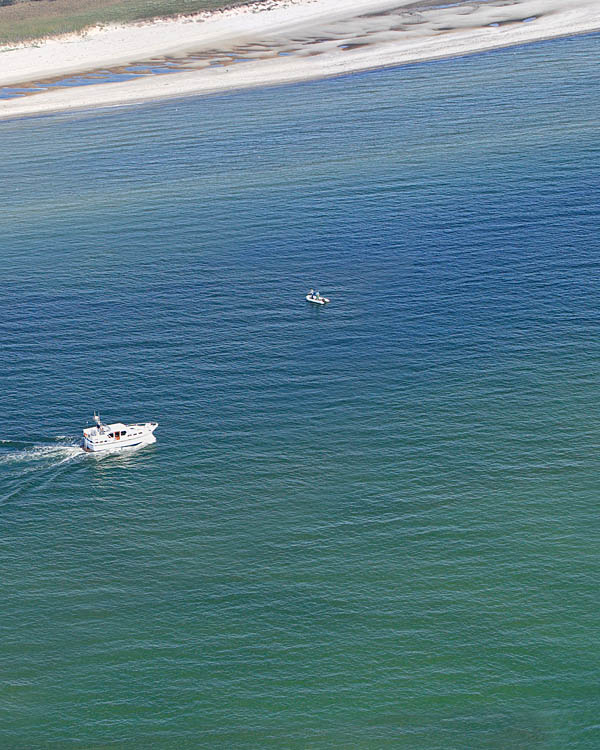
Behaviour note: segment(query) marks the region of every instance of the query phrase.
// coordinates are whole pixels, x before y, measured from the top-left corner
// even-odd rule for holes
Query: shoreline
[[[425,0],[282,0],[267,5],[255,4],[190,16],[119,27],[95,28],[85,33],[12,48],[0,48],[0,89],[36,84],[43,89],[20,97],[0,99],[0,120],[64,111],[111,107],[159,100],[300,82],[407,64],[461,56],[555,38],[600,31],[600,17],[595,0],[463,0],[444,6]],[[61,85],[62,78],[85,73],[96,79],[98,70],[156,65],[176,66],[176,71],[135,75],[128,80],[80,85]],[[52,80],[51,88],[44,89],[44,81]]]

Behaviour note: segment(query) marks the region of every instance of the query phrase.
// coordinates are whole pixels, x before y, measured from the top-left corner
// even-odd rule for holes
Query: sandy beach
[[[0,99],[0,118],[18,117],[63,110],[121,105],[164,98],[213,93],[258,86],[283,84],[420,61],[467,54],[600,29],[600,8],[597,0],[474,0],[442,5],[442,0],[275,0],[232,9],[148,23],[92,29],[82,35],[73,35],[15,47],[0,47],[0,92],[8,87],[23,88],[26,95]],[[86,85],[62,85],[61,79],[75,75],[87,75]],[[131,71],[131,65],[136,67],[128,80],[113,80],[120,73]],[[157,66],[168,66],[169,75],[154,72]]]

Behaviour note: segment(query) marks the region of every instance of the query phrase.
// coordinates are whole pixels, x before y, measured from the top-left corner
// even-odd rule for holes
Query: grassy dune
[[[171,16],[248,4],[250,0],[17,0],[14,4],[0,6],[0,45],[15,43],[68,33],[82,31],[88,27],[107,23],[125,23],[161,17]]]

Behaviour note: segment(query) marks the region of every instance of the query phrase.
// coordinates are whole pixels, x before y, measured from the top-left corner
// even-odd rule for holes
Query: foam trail
[[[80,447],[74,446],[67,447],[67,446],[56,447],[50,446],[35,446],[30,449],[19,450],[10,452],[0,456],[0,464],[15,463],[20,462],[27,463],[41,461],[48,461],[58,464],[70,459],[77,455],[85,453]]]
[[[60,465],[80,455],[84,455],[84,452],[80,446],[70,444],[68,445],[34,445],[29,448],[20,448],[0,453],[0,465],[19,464],[29,465],[43,463],[45,468]],[[14,443],[13,441],[3,441],[3,445]],[[23,446],[22,442],[16,445]]]

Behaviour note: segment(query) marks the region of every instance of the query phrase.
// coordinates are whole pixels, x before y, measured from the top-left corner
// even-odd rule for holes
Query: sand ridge
[[[75,35],[10,49],[0,48],[0,86],[42,82],[71,74],[133,64],[172,60],[180,70],[168,75],[143,74],[129,81],[44,90],[22,98],[0,100],[0,117],[12,117],[58,110],[103,106],[293,82],[418,61],[458,55],[571,34],[600,30],[600,11],[597,0],[464,0],[443,5],[443,0],[274,0],[226,10],[146,23],[92,29],[84,35]]]

